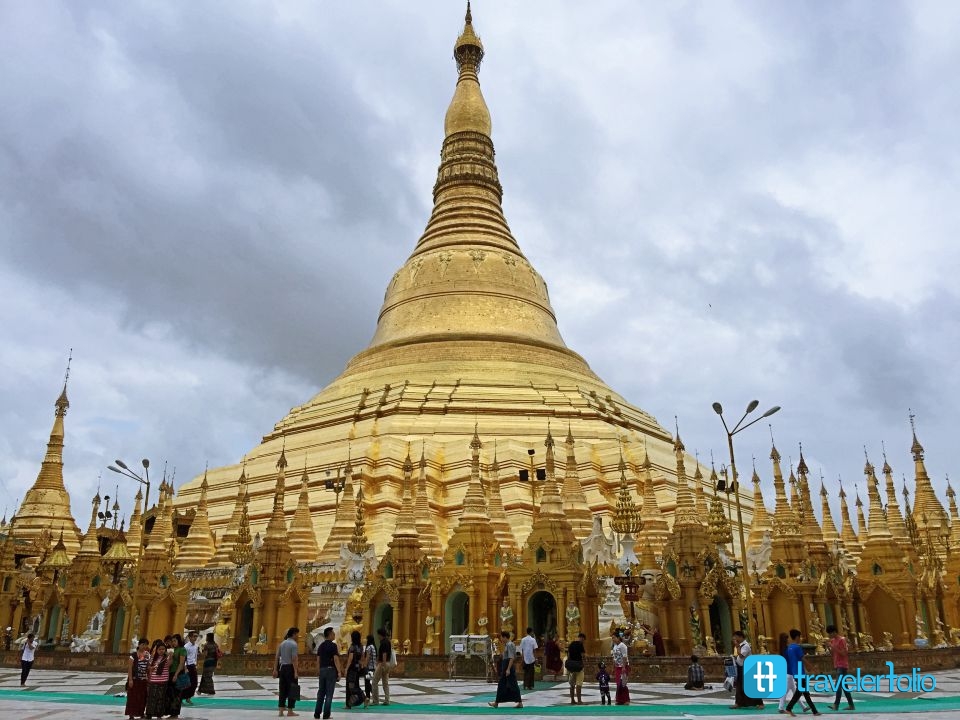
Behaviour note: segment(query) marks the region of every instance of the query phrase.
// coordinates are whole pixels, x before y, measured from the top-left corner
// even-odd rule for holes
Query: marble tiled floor
[[[727,709],[733,698],[719,684],[704,692],[686,691],[673,684],[634,684],[631,689],[632,704],[627,707],[602,707],[595,686],[584,686],[584,706],[570,706],[566,683],[539,683],[536,690],[524,693],[524,709],[502,708],[494,711],[485,704],[493,698],[494,686],[481,681],[397,680],[391,682],[391,706],[349,711],[343,708],[343,685],[342,680],[334,702],[334,715],[342,717],[350,713],[417,719],[459,715],[517,715],[554,718],[641,715],[663,718],[704,718],[742,716],[777,715],[776,703],[768,703],[764,710],[734,711]],[[19,689],[19,672],[11,668],[0,669],[0,711],[4,716],[27,720],[31,718],[122,718],[123,699],[114,696],[124,691],[123,676],[89,672],[32,671],[26,689]],[[216,678],[217,696],[197,698],[194,707],[183,706],[183,720],[226,720],[230,718],[275,717],[276,681],[263,677],[220,676]],[[960,718],[960,670],[936,674],[938,690],[925,696],[876,694],[856,696],[858,718],[887,718],[894,715],[920,713],[941,718]],[[313,677],[300,678],[304,697],[315,697],[317,682]],[[297,713],[306,718],[312,717],[313,701],[300,702]],[[835,714],[826,708],[828,697],[814,697],[824,715]]]

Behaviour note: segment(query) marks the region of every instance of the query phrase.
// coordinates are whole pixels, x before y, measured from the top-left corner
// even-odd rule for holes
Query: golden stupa
[[[292,467],[307,467],[310,508],[323,560],[337,558],[340,543],[348,541],[354,524],[347,495],[363,488],[366,505],[366,533],[379,556],[387,547],[401,507],[403,468],[409,442],[424,447],[430,512],[444,545],[461,511],[470,473],[470,442],[476,424],[483,442],[484,476],[488,474],[496,448],[503,505],[520,542],[529,530],[537,488],[519,479],[518,470],[531,468],[528,449],[536,448],[533,465],[543,467],[543,440],[551,424],[555,433],[574,437],[573,456],[584,494],[567,501],[565,510],[578,520],[579,535],[587,536],[591,513],[612,514],[619,482],[618,461],[622,450],[638,492],[638,470],[648,452],[660,508],[669,512],[674,505],[675,467],[672,435],[653,418],[608,387],[562,339],[545,281],[523,254],[504,217],[488,109],[477,77],[484,50],[469,16],[453,50],[459,76],[447,113],[432,214],[409,259],[389,280],[374,337],[337,378],[309,401],[293,409],[244,457],[252,530],[262,532],[270,515],[276,487],[275,465],[283,447]],[[207,472],[209,524],[218,539],[223,537],[236,505],[238,481],[243,469],[239,463]],[[336,497],[324,487],[325,480],[343,476],[348,466],[351,477],[333,534]],[[180,488],[175,505],[183,510],[198,506],[203,478],[199,476]],[[295,512],[299,479],[288,488],[285,512],[289,520]]]

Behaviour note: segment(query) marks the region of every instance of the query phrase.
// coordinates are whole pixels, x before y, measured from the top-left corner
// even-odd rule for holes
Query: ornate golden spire
[[[489,517],[487,513],[486,504],[480,476],[480,450],[482,446],[476,424],[475,431],[470,444],[471,452],[471,476],[464,499],[464,508],[460,520],[461,525],[468,521],[483,521],[489,524]]]
[[[709,511],[709,507],[707,503],[703,487],[703,477],[700,466],[698,454],[695,454],[696,461],[695,464],[695,472],[693,478],[695,503],[698,515],[702,518],[708,517]]]
[[[305,455],[303,473],[301,477],[301,488],[295,513],[290,525],[288,535],[291,554],[300,562],[315,562],[319,554],[319,548],[314,527],[310,508],[309,487],[309,476],[307,470],[307,460]]]
[[[822,474],[821,475],[821,487],[820,492],[821,500],[823,536],[828,547],[832,550],[836,541],[840,540],[840,536],[833,518],[828,498],[828,493],[825,486]]]
[[[640,509],[643,526],[641,533],[642,544],[645,550],[647,546],[662,548],[669,536],[669,525],[659,506],[655,491],[652,472],[652,467],[644,440],[644,457],[640,467],[640,474],[642,501],[642,505]]]
[[[960,512],[957,505],[955,492],[952,487],[948,475],[947,478],[947,487],[946,494],[948,499],[950,515],[951,520],[950,525],[951,532],[949,544],[949,551],[954,552],[960,550]]]
[[[238,528],[232,548],[231,556],[231,560],[235,565],[240,566],[246,565],[253,558],[253,542],[250,530],[248,510],[249,498],[249,494],[245,486],[242,493],[241,511]]]
[[[491,526],[498,543],[507,552],[515,553],[519,548],[511,526],[505,511],[500,490],[499,469],[495,441],[493,462],[490,468],[488,493],[489,497],[489,513],[491,521]]]
[[[799,522],[793,508],[788,504],[780,462],[782,457],[773,443],[770,458],[773,464],[773,469],[775,493],[775,507],[773,519],[774,534],[780,536],[796,536],[799,532]]]
[[[924,449],[916,437],[915,415],[910,411],[910,421],[912,433],[912,442],[911,451],[915,464],[915,485],[913,515],[913,520],[922,534],[929,528],[933,537],[938,538],[942,536],[948,525],[948,517],[940,501],[937,497],[925,467],[924,458]],[[945,556],[945,548],[940,548],[941,557]]]
[[[142,507],[143,497],[142,488],[138,488],[135,498],[135,505],[134,510],[130,518],[129,529],[126,535],[127,546],[132,555],[136,557],[139,551],[138,547],[142,542]]]
[[[349,547],[350,551],[357,555],[364,555],[370,547],[365,531],[365,507],[362,483],[357,492],[355,503],[355,520],[353,532]]]
[[[569,519],[575,535],[580,541],[589,536],[592,529],[592,515],[580,481],[575,451],[575,443],[571,428],[568,424],[568,433],[565,440],[566,450],[566,459],[562,486],[563,504],[563,511]]]
[[[733,542],[732,527],[724,510],[722,502],[719,497],[717,489],[719,481],[713,462],[711,462],[711,473],[710,480],[713,487],[713,493],[710,505],[708,526],[711,542],[717,546],[729,544]],[[751,536],[754,529],[751,528]]]
[[[634,502],[630,492],[626,476],[626,466],[621,453],[619,465],[620,481],[614,517],[611,523],[612,530],[622,535],[634,535],[642,530],[643,524],[640,511]]]
[[[45,455],[35,482],[27,492],[20,507],[17,511],[10,533],[11,538],[19,542],[29,542],[37,539],[43,534],[63,530],[65,547],[69,556],[73,557],[80,549],[80,531],[71,512],[70,498],[64,484],[63,474],[64,418],[69,406],[67,391],[72,350],[68,362],[62,391],[55,403],[55,417],[48,441]]]
[[[841,520],[840,537],[846,550],[855,558],[859,560],[861,549],[857,535],[853,528],[852,516],[851,516],[846,499],[847,497],[842,485],[842,480],[838,478],[840,485],[839,493],[841,508]]]
[[[218,544],[216,552],[210,564],[220,566],[228,566],[234,563],[233,557],[234,549],[238,539],[245,504],[247,489],[247,479],[244,461],[238,481],[237,493],[232,514],[223,535]]]
[[[901,548],[905,549],[912,549],[903,514],[901,512],[894,480],[892,474],[892,469],[888,462],[884,446],[883,453],[884,463],[882,469],[885,478],[886,506],[886,518],[890,532]]]
[[[554,441],[548,424],[547,436],[544,443],[546,450],[546,458],[545,462],[546,478],[543,484],[543,490],[537,515],[564,519],[569,526],[569,521],[564,514],[562,501],[556,479],[555,470]]]
[[[865,449],[866,460],[864,470],[867,486],[869,506],[869,522],[867,528],[867,539],[881,539],[885,540],[893,537],[888,524],[888,520],[884,512],[879,487],[879,482],[875,474],[875,469],[866,455],[866,447]]]
[[[431,559],[438,559],[442,557],[443,551],[436,526],[432,519],[434,515],[429,505],[427,478],[427,462],[425,456],[425,445],[422,443],[417,489],[417,494],[415,499],[416,521],[417,530],[424,553]],[[497,483],[497,492],[499,492],[499,483]]]
[[[92,501],[92,507],[91,516],[87,531],[84,535],[79,550],[79,554],[91,556],[99,556],[100,552],[99,543],[97,535],[97,516],[101,502],[101,498],[98,490]]]
[[[408,443],[406,456],[403,465],[403,473],[401,506],[393,536],[394,540],[401,538],[415,539],[419,543],[417,530],[412,491],[413,482],[412,477],[413,466],[410,454],[410,447]]]
[[[677,429],[674,445],[676,459],[677,487],[677,497],[674,518],[674,532],[680,527],[704,524],[703,520],[698,516],[693,496],[685,470],[685,463],[684,459],[685,447]]]
[[[864,515],[863,504],[859,494],[858,488],[855,484],[855,504],[857,516],[858,537],[862,536],[866,540],[867,529],[866,520]]]
[[[207,472],[205,468],[204,478],[201,484],[201,492],[196,512],[186,537],[177,556],[176,569],[197,569],[205,567],[215,553],[216,549],[210,529],[208,513],[208,487]]]
[[[271,516],[268,522],[264,539],[265,542],[287,543],[287,531],[285,517],[285,470],[288,464],[285,454],[285,439],[281,452],[276,464],[277,471],[276,487]]]
[[[800,455],[797,468],[798,476],[797,484],[800,498],[800,519],[802,535],[812,559],[823,569],[830,562],[829,551],[821,527],[818,523],[813,510],[809,479],[809,471],[803,455],[802,444],[800,444]]]

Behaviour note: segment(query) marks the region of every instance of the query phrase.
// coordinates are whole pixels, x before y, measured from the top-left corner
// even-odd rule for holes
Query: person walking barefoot
[[[516,669],[517,647],[511,640],[511,634],[507,631],[501,631],[501,637],[504,647],[498,669],[498,682],[497,693],[494,701],[487,704],[491,707],[496,708],[503,702],[510,702],[515,703],[515,708],[523,708],[521,692],[517,682]]]

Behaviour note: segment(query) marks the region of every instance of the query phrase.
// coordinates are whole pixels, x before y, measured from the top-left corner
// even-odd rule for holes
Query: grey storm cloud
[[[960,157],[953,124],[960,113],[958,8],[947,2],[798,4],[742,3],[506,3],[481,0],[474,5],[475,24],[488,51],[479,77],[491,110],[507,217],[521,246],[547,280],[564,338],[617,390],[670,426],[676,414],[688,449],[725,459],[725,441],[709,403],[720,399],[731,413],[754,397],[783,407],[773,429],[785,459],[801,440],[812,468],[854,482],[862,471],[862,445],[878,456],[883,439],[897,472],[910,472],[907,407],[915,409],[937,487],[951,467],[960,388],[951,360],[960,347],[956,191]],[[71,3],[0,3],[0,41],[9,59],[0,78],[0,275],[4,289],[0,351],[0,492],[10,508],[37,474],[68,347],[77,347],[67,437],[67,478],[80,524],[99,472],[117,456],[168,458],[180,481],[211,465],[237,461],[289,409],[322,388],[371,337],[383,290],[416,241],[428,217],[445,110],[456,79],[450,50],[463,21],[459,2]],[[757,427],[737,441],[742,463],[755,456],[766,481],[770,436]]]

